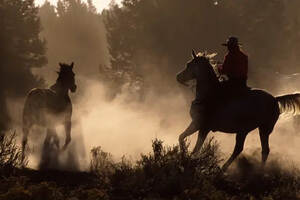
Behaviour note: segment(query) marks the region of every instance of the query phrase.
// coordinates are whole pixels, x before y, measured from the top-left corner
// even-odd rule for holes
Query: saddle
[[[203,118],[200,116],[205,116],[206,119],[212,123],[213,123],[214,119],[210,119],[214,114],[216,112],[221,108],[224,107],[224,104],[228,104],[233,101],[237,100],[244,97],[249,94],[250,88],[246,86],[246,81],[245,84],[240,84],[235,82],[227,81],[223,81],[225,82],[220,82],[220,83],[217,88],[204,99],[200,101],[195,99],[192,103],[191,109],[190,110],[190,114],[193,120],[199,118]],[[211,130],[214,131],[216,130]]]
[[[213,128],[214,127],[213,125],[214,119],[210,117],[213,117],[213,113],[218,112],[218,110],[224,107],[224,105],[228,104],[233,101],[235,101],[248,95],[252,88],[251,88],[245,85],[247,84],[242,85],[234,84],[226,82],[222,83],[220,83],[220,86],[218,92],[214,98],[210,100],[208,104],[206,104],[207,108],[211,111],[208,116],[210,123],[212,123],[212,129],[213,132],[217,131],[217,130]]]
[[[232,79],[231,80],[220,82],[219,89],[219,96],[220,98],[226,100],[224,101],[229,101],[232,99],[240,97],[246,95],[252,89],[246,85],[246,80]]]

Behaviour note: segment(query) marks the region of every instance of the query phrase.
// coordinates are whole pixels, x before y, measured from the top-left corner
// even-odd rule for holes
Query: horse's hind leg
[[[248,133],[237,133],[236,136],[236,142],[234,150],[231,156],[226,162],[223,166],[222,169],[224,171],[228,170],[227,169],[235,159],[242,151],[244,146],[245,139]]]
[[[262,152],[262,166],[264,166],[266,162],[270,151],[269,144],[269,136],[271,133],[273,128],[271,128],[259,127],[259,133],[261,142]]]

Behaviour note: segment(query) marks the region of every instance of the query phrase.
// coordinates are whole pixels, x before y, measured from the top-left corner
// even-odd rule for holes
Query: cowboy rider
[[[227,47],[228,51],[227,55],[225,56],[223,64],[218,66],[218,70],[221,75],[227,75],[228,79],[229,80],[224,82],[228,87],[238,89],[242,89],[247,88],[247,84],[248,64],[248,57],[245,53],[241,51],[239,42],[237,37],[229,37],[226,42],[226,43],[222,44],[222,45]]]
[[[225,89],[226,93],[233,94],[230,89],[232,89],[241,91],[247,88],[246,81],[247,81],[248,65],[248,56],[241,51],[239,45],[237,37],[229,37],[226,43],[222,45],[227,47],[228,51],[227,55],[225,57],[223,64],[220,66],[218,66],[219,73],[228,76],[228,80],[223,82],[221,85]],[[207,131],[205,125],[207,122],[208,108],[210,105],[210,99],[206,97],[206,99],[202,99],[196,98],[193,102],[190,110],[190,114],[193,120],[186,130],[179,136],[179,140],[180,148],[184,150],[184,138],[198,130],[199,130],[199,134],[207,135]],[[192,153],[198,152],[199,148],[204,141],[203,137],[198,137],[197,144],[194,149]],[[193,58],[197,57],[193,51]]]

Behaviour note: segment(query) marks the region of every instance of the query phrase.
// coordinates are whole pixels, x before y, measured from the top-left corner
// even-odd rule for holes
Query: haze
[[[190,121],[189,108],[194,95],[189,89],[181,87],[176,81],[175,77],[177,72],[182,69],[191,57],[190,53],[192,48],[199,51],[217,52],[216,61],[223,61],[226,50],[221,44],[231,35],[238,36],[243,45],[242,49],[249,55],[249,86],[266,89],[273,95],[278,95],[296,92],[299,87],[300,77],[296,74],[299,70],[300,31],[299,27],[300,17],[298,10],[300,2],[295,0],[273,1],[248,0],[242,1],[219,1],[217,5],[211,0],[202,1],[194,0],[189,2],[168,0],[161,1],[153,0],[126,0],[121,7],[111,7],[105,12],[101,12],[103,8],[107,8],[111,0],[92,0],[99,13],[75,0],[67,0],[71,5],[65,4],[59,10],[48,4],[42,6],[45,0],[35,0],[36,4],[41,6],[38,11],[25,12],[30,16],[24,19],[30,19],[36,15],[40,18],[40,28],[38,21],[30,20],[10,24],[14,29],[9,28],[2,32],[0,38],[4,47],[0,51],[2,56],[0,68],[0,114],[0,129],[16,129],[22,125],[22,110],[26,93],[34,87],[47,88],[56,82],[58,62],[75,63],[74,69],[78,91],[71,96],[74,113],[73,117],[72,142],[69,153],[81,161],[80,151],[88,157],[92,147],[101,146],[104,151],[109,152],[118,158],[123,155],[138,156],[151,150],[151,140],[157,137],[172,145],[177,144],[178,135],[184,130]],[[270,139],[271,154],[278,154],[299,163],[297,145],[300,141],[298,132],[299,128],[293,128],[292,120],[281,117]],[[211,133],[221,145],[221,151],[226,154],[232,152],[235,136],[221,133],[215,134]],[[259,135],[254,133],[248,136],[245,147],[245,154],[260,148]],[[29,134],[29,146],[33,149],[39,149],[46,134],[39,130],[37,134]],[[15,41],[34,41],[38,38],[44,39],[46,43],[40,42],[38,47],[28,48],[27,54],[20,50],[28,46]],[[19,15],[8,15],[8,22],[14,22]],[[58,131],[62,142],[65,136],[63,131]],[[51,4],[56,5],[57,0],[48,0]],[[196,134],[189,138],[194,144]],[[21,138],[23,132],[17,130]],[[26,38],[33,34],[35,38]],[[87,157],[87,161],[78,163],[89,163]],[[38,54],[33,58],[32,53]]]
[[[98,11],[99,12],[101,12],[103,9],[108,8],[109,4],[112,1],[110,0],[93,0],[93,4],[94,4]],[[36,4],[40,6],[47,0],[35,0]],[[48,0],[51,4],[56,5],[56,4],[58,0]],[[121,0],[117,0],[114,2],[119,3],[121,2]],[[82,0],[82,2],[87,2],[87,0]]]

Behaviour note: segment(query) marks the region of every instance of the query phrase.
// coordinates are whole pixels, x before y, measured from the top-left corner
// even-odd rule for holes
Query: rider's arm
[[[226,55],[224,59],[224,61],[222,65],[219,65],[218,70],[220,74],[227,74],[228,70],[228,69],[230,66],[230,62],[229,55]]]

